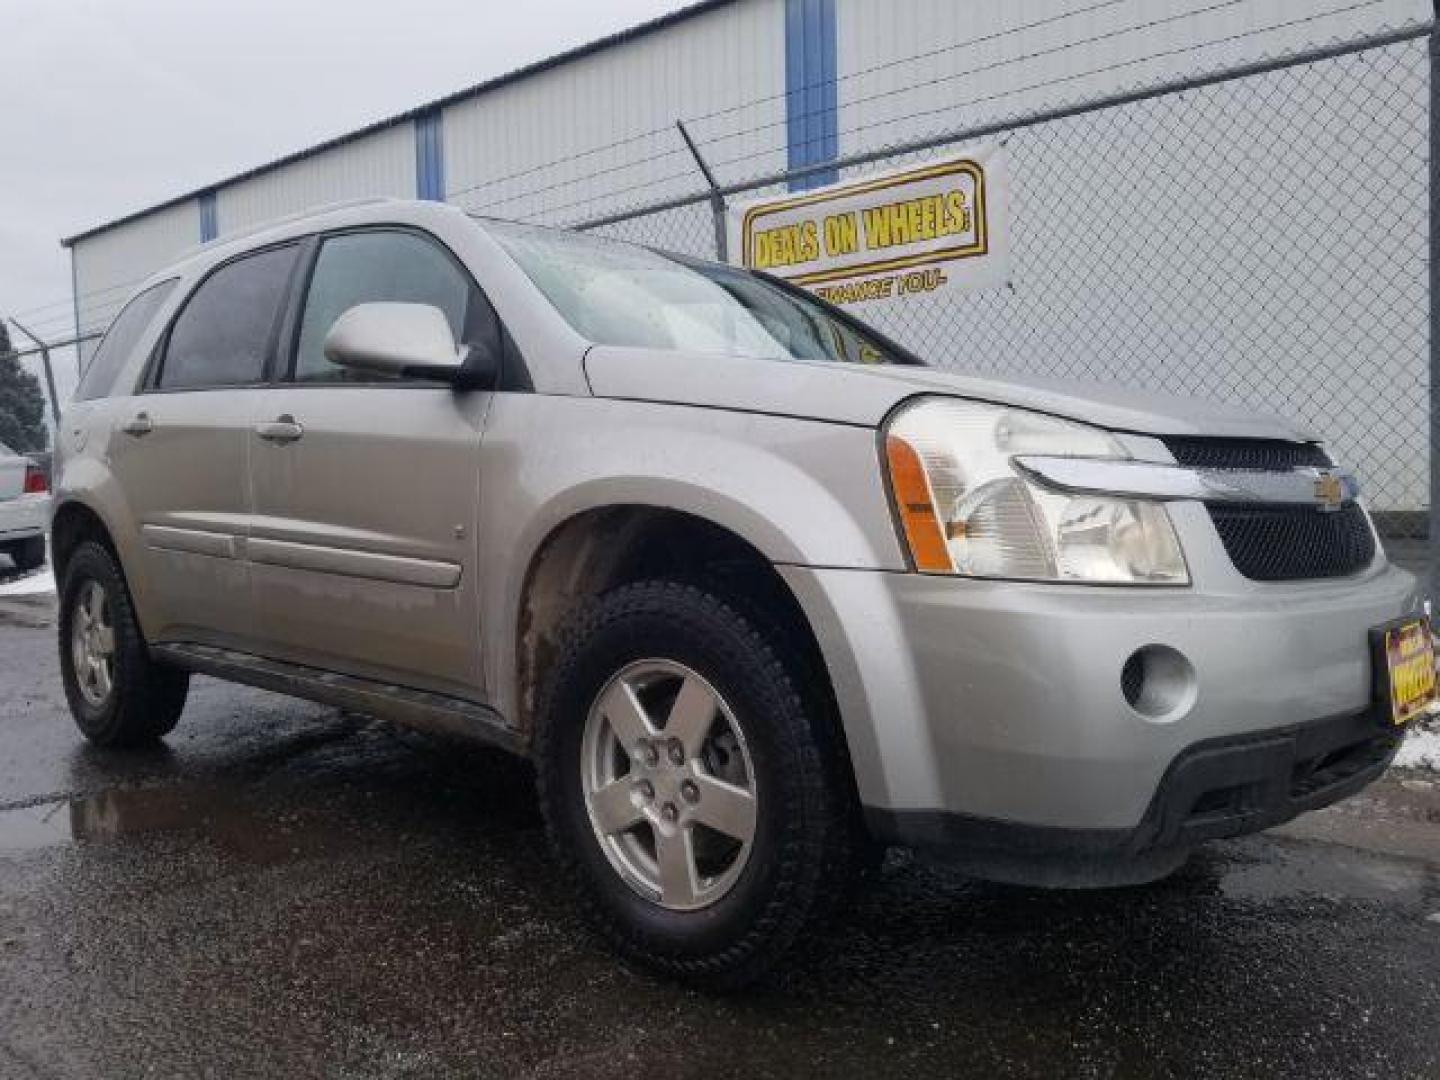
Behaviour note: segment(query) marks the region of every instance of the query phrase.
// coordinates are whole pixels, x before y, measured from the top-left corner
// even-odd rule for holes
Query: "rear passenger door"
[[[250,448],[256,516],[249,547],[260,630],[268,653],[280,659],[457,696],[482,696],[475,573],[480,435],[491,394],[426,381],[389,381],[337,367],[324,358],[322,342],[339,315],[365,301],[426,303],[443,310],[459,342],[493,341],[500,333],[494,312],[466,270],[446,248],[427,234],[403,228],[374,228],[322,236],[308,251],[304,288],[288,331],[284,380],[263,393]]]
[[[141,535],[139,566],[126,569],[139,577],[142,623],[151,641],[192,641],[244,648],[253,640],[252,602],[244,549],[251,513],[249,459],[253,420],[274,355],[282,315],[300,248],[294,242],[247,254],[213,269],[185,300],[159,342],[140,393],[114,402],[111,465]]]

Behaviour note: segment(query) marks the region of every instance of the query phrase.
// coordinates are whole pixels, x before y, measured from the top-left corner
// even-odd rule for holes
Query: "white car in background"
[[[46,529],[50,512],[49,484],[44,471],[36,462],[11,450],[0,442],[0,554],[8,555],[19,570],[28,571],[42,566],[46,558]]]

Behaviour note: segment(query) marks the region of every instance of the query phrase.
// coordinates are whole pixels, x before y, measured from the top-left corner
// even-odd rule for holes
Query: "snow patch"
[[[30,596],[52,594],[56,591],[56,583],[52,572],[48,565],[43,568],[27,575],[9,578],[0,578],[0,597]]]
[[[1428,769],[1440,773],[1440,729],[1431,721],[1429,726],[1417,727],[1408,733],[1393,764],[1399,767],[1417,769]]]

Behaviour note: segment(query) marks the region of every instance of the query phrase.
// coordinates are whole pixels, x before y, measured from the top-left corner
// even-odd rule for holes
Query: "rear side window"
[[[390,230],[339,235],[326,240],[319,251],[306,298],[296,354],[295,377],[297,381],[322,381],[361,377],[330,363],[323,354],[323,340],[338,318],[357,304],[383,301],[428,304],[444,312],[457,342],[473,341],[472,333],[498,334],[492,310],[453,258],[435,243],[413,233]],[[468,324],[481,315],[491,324],[479,329]],[[368,373],[362,377],[367,381],[377,377]]]
[[[253,384],[264,379],[266,362],[272,348],[276,326],[298,250],[294,244],[243,257],[221,267],[201,284],[172,326],[157,383],[161,389],[186,389]]]
[[[92,357],[75,394],[76,400],[91,400],[111,395],[114,391],[115,380],[158,310],[175,288],[176,280],[172,279],[155,285],[133,297],[112,323]]]

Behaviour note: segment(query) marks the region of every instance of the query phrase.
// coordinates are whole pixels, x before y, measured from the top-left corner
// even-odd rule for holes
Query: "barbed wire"
[[[875,101],[918,91],[944,83],[987,73],[1017,64],[1120,38],[1127,35],[1248,3],[1252,0],[1220,0],[1207,7],[1124,27],[997,61],[960,72],[947,74],[868,96],[865,102],[867,106]],[[534,197],[548,192],[591,182],[597,177],[633,169],[679,155],[688,159],[689,150],[682,143],[672,148],[578,176],[561,180],[480,206],[466,205],[466,209],[482,212],[520,199]],[[696,139],[703,150],[733,139],[750,137],[810,119],[835,114],[840,108],[837,97],[836,105],[794,113],[783,119]],[[982,38],[906,58],[848,74],[836,80],[837,83],[871,74],[903,62],[916,62],[988,40]],[[555,168],[570,162],[570,158],[561,158],[544,167]],[[1106,0],[1082,12],[1108,6],[1118,0]],[[1058,16],[1032,24],[1028,28],[1056,21]],[[768,147],[750,156],[770,154],[776,148]],[[1385,0],[1363,0],[1363,5],[1378,4]],[[468,191],[491,185],[473,185],[460,191]],[[696,123],[700,118],[685,118],[687,124]],[[1006,35],[989,35],[993,40]],[[722,165],[727,162],[721,160],[712,164]],[[673,124],[668,130],[675,135]],[[731,161],[748,159],[742,156]],[[1081,12],[1069,12],[1068,17]]]
[[[690,182],[696,190],[670,198],[704,198],[706,193],[682,143],[675,147],[484,202],[464,201],[457,204],[470,212],[487,213],[513,206],[521,220],[553,222],[566,213],[617,202],[629,196]],[[945,104],[905,113],[906,123],[985,105],[1168,59],[1374,7],[1386,0],[1359,1],[1215,38]],[[997,60],[979,66],[897,86],[865,97],[864,106],[976,76],[1239,6],[1249,0],[1220,0],[1198,9],[1150,19]],[[79,306],[81,329],[105,324],[121,307],[141,277],[17,310],[14,314],[33,321],[39,334],[75,330],[74,307]],[[1062,21],[1120,6],[1129,0],[1100,0],[1091,4],[970,39],[879,63],[838,77],[838,84],[954,53]],[[665,133],[678,134],[668,125],[451,191],[449,197],[481,191],[548,169],[561,167]],[[550,205],[534,206],[546,196],[606,177],[615,177],[674,158],[685,159],[685,167]],[[712,169],[731,171],[765,158],[778,158],[787,152],[788,143],[774,139],[766,145],[736,155],[707,158]],[[755,138],[793,123],[789,118],[697,137],[702,152],[740,138]],[[719,108],[687,119],[691,123],[737,114],[748,108],[783,99],[797,91],[788,90]],[[884,118],[846,128],[837,135],[849,143],[869,132],[893,126],[896,118]],[[799,119],[832,113],[844,106],[837,104],[796,114]],[[726,187],[744,187],[746,178],[726,178]],[[843,158],[831,167],[846,167]]]
[[[911,120],[956,111],[1018,95],[1051,89],[1057,86],[1198,51],[1193,45],[1158,52],[1139,57],[982,96],[916,111],[906,111],[905,120]],[[1359,0],[1353,3],[1318,13],[1213,39],[1203,47],[1208,48],[1246,39],[1262,34],[1315,22],[1336,15],[1376,6],[1386,0]],[[721,168],[738,164],[774,153],[774,148],[711,161],[712,168]],[[892,117],[845,129],[839,133],[841,138],[848,138],[876,128],[893,126],[896,120]],[[838,161],[835,166],[844,168],[843,161]],[[875,149],[884,149],[883,144]]]
[[[833,81],[838,85],[883,71],[971,48],[1129,2],[1132,0],[1100,0],[1094,3],[996,32],[888,61],[837,76]],[[446,199],[528,176],[541,171],[561,166],[659,135],[675,135],[674,123],[669,123],[609,143],[543,162],[499,177],[492,178],[446,192]],[[686,124],[700,124],[707,120],[729,115],[762,105],[779,102],[829,86],[828,80],[817,81],[709,111],[681,118]],[[655,160],[676,153],[688,152],[682,145],[647,160]]]
[[[908,114],[907,120],[968,108],[1170,58],[1260,35],[1310,24],[1338,15],[1376,6],[1385,0],[1359,0],[1353,3],[1210,40],[1200,45],[1186,45],[985,95]],[[617,199],[632,193],[688,179],[694,181],[699,179],[692,167],[531,212],[523,220],[534,222],[554,219],[554,215]],[[588,181],[589,177],[580,177],[534,189],[478,206],[467,205],[463,208],[478,214],[526,202],[546,193]],[[735,156],[707,160],[714,171],[785,153],[787,145],[779,142]],[[881,98],[911,92],[959,77],[947,75],[868,98],[867,104]],[[1129,30],[1144,29],[1174,21],[1172,16],[1119,31],[1107,32],[1074,44],[1090,44],[1116,37]],[[844,140],[875,128],[892,126],[893,118],[844,129],[838,135]],[[976,73],[1052,54],[1057,49],[1046,49],[992,64]],[[1249,0],[1225,0],[1190,14],[1200,14],[1232,7]],[[783,126],[779,122],[724,136],[751,135]],[[628,167],[633,167],[686,151],[682,149],[633,162]],[[700,142],[702,152],[724,139],[710,139]],[[705,193],[697,188],[694,194],[699,198]],[[738,187],[744,181],[732,180]]]

